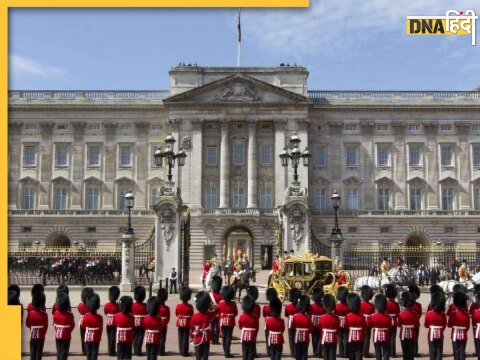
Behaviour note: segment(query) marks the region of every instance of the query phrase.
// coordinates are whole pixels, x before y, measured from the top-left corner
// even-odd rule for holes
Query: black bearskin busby
[[[405,308],[411,308],[415,302],[415,295],[408,291],[405,291],[401,293],[400,304]]]
[[[346,303],[346,299],[349,293],[348,287],[344,286],[340,286],[338,289],[337,294],[337,300],[341,303]]]
[[[466,292],[466,288],[461,284],[457,283],[459,284],[455,284],[452,288],[452,290],[454,293],[459,291]]]
[[[13,291],[17,293],[18,299],[20,298],[20,292],[21,294],[20,287],[16,284],[12,284],[8,286],[8,291]]]
[[[438,292],[438,291],[431,294],[431,300],[430,305],[433,310],[443,313],[445,309],[446,301],[445,296],[442,292]]]
[[[310,305],[310,298],[306,295],[301,295],[298,299],[297,306],[296,304],[297,310],[301,313],[307,313],[309,309]]]
[[[109,289],[109,295],[108,293],[109,299],[109,301],[114,302],[116,302],[119,298],[120,294],[120,290],[118,286],[111,286]]]
[[[270,313],[272,316],[279,317],[281,316],[282,306],[280,299],[276,298],[275,298],[270,301]]]
[[[180,292],[179,296],[181,301],[186,303],[187,302],[191,300],[192,292],[192,291],[189,287],[185,286],[181,288],[180,287]]]
[[[71,309],[69,295],[66,293],[60,292],[57,296],[56,303],[59,311],[67,311]]]
[[[147,311],[150,316],[155,317],[157,314],[158,313],[160,304],[157,297],[151,296],[147,301]]]
[[[420,291],[419,287],[415,284],[410,284],[408,287],[408,291],[414,295],[414,301],[416,301],[420,296]]]
[[[359,295],[356,293],[352,292],[348,294],[347,299],[347,305],[350,312],[354,313],[358,313],[360,310],[361,301]]]
[[[32,304],[35,309],[40,310],[44,308],[45,308],[46,297],[44,293],[45,292],[37,292],[33,294],[32,299]]]
[[[235,297],[235,292],[234,288],[230,285],[224,285],[221,290],[221,294],[222,298],[226,301],[232,301]]]
[[[215,275],[217,276],[213,276],[211,282],[211,290],[214,292],[220,292],[221,288],[222,288],[223,280],[221,276]]]
[[[468,297],[465,292],[461,291],[456,291],[458,292],[453,293],[453,304],[459,309],[466,308],[467,306]]]
[[[141,285],[137,285],[134,290],[134,300],[138,302],[142,302],[145,300],[146,296],[146,291],[145,287]]]
[[[20,305],[19,297],[17,292],[13,290],[9,290],[8,293],[8,305]]]
[[[432,285],[431,285],[429,290],[430,294],[432,294],[436,292],[444,293],[444,292],[443,288],[439,285],[438,284],[434,284]]]
[[[160,303],[160,304],[164,304],[167,301],[168,297],[168,293],[167,289],[163,288],[159,288],[157,292],[157,297]]]
[[[87,306],[89,310],[89,312],[94,313],[96,313],[100,307],[100,298],[98,294],[96,293],[92,293],[88,298],[87,302]]]
[[[87,303],[88,298],[94,294],[94,290],[90,287],[84,287],[81,292],[81,300],[84,304],[88,304]],[[115,300],[118,299],[118,295],[117,298],[113,301],[117,301]],[[110,295],[110,291],[109,289],[109,293]],[[110,299],[110,296],[109,297]]]
[[[195,301],[196,307],[199,312],[204,314],[207,313],[212,303],[212,299],[208,293],[204,291],[201,291],[196,294],[196,298]]]
[[[365,285],[361,287],[361,296],[362,300],[369,301],[373,298],[373,290],[370,286],[366,285]]]
[[[324,294],[322,301],[322,305],[325,311],[328,312],[333,312],[335,308],[335,298],[334,296],[330,294],[326,294],[325,296]]]
[[[273,299],[278,297],[278,294],[276,289],[274,288],[268,288],[266,291],[266,300],[269,302],[273,300]]]
[[[392,299],[396,298],[397,294],[397,289],[395,285],[393,284],[387,284],[385,288],[385,295],[386,295],[388,299]]]
[[[251,296],[254,300],[255,302],[258,298],[259,294],[258,288],[255,286],[252,285],[247,288],[247,294]]]
[[[133,305],[133,300],[131,296],[122,296],[119,301],[119,306],[120,312],[124,314],[128,314],[131,313],[132,303]]]
[[[58,286],[56,290],[56,294],[59,295],[60,293],[64,293],[69,294],[69,289],[67,285],[63,284],[62,284]]]
[[[242,308],[243,312],[249,314],[253,312],[255,305],[255,301],[252,296],[248,295],[247,295],[243,298],[242,303]]]
[[[301,291],[297,288],[292,288],[289,293],[289,300],[292,304],[296,305],[298,299],[301,294]]]
[[[41,284],[34,284],[31,289],[31,295],[33,299],[34,294],[41,292],[42,294],[44,291],[44,286]]]
[[[374,299],[374,306],[376,310],[377,311],[383,313],[385,312],[387,303],[387,299],[385,295],[381,294],[377,294]]]
[[[312,292],[312,301],[319,305],[322,305],[322,300],[324,295],[324,291],[322,287],[316,287]]]

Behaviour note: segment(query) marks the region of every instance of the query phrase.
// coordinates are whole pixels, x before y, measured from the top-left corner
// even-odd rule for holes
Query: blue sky
[[[242,9],[242,66],[277,66],[282,62],[307,66],[309,73],[309,89],[384,90],[401,89],[452,90],[470,90],[480,85],[480,24],[477,20],[477,47],[471,46],[471,38],[466,36],[441,36],[417,37],[405,35],[405,18],[409,15],[443,15],[447,9],[465,10],[473,9],[480,15],[480,2],[476,0],[451,1],[441,0],[406,1],[364,0],[344,0],[340,2],[313,0],[309,9]],[[168,69],[179,62],[196,63],[202,66],[235,66],[237,59],[236,9],[9,9],[9,89],[169,89]]]

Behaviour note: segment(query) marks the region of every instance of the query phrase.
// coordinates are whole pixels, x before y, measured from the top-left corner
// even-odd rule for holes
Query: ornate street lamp
[[[38,252],[39,248],[39,247],[41,243],[38,239],[37,240],[36,239],[34,243],[36,246]]]
[[[127,228],[126,228],[124,233],[129,235],[133,235],[134,234],[134,230],[131,225],[131,210],[133,207],[134,198],[135,198],[130,189],[127,194],[125,195],[126,205],[127,209],[128,207],[128,217]]]
[[[296,186],[299,186],[297,170],[301,159],[303,160],[303,166],[309,166],[309,160],[312,156],[307,146],[302,154],[299,148],[299,145],[301,141],[297,134],[294,134],[289,140],[293,147],[290,154],[285,147],[280,154],[281,162],[282,166],[287,167],[290,158],[292,166],[294,170],[294,180],[292,184]]]
[[[179,166],[184,166],[185,162],[186,154],[185,152],[181,147],[176,155],[173,150],[173,146],[176,141],[172,134],[170,132],[165,140],[166,146],[165,150],[157,149],[154,154],[155,163],[158,167],[163,165],[163,159],[164,159],[169,168],[167,177],[169,182],[173,181],[172,180],[172,174],[171,170],[175,164],[175,160],[177,160]]]
[[[330,239],[335,250],[334,255],[335,257],[340,256],[340,249],[341,245],[344,240],[341,229],[339,228],[338,223],[338,211],[341,198],[339,194],[338,194],[336,190],[335,189],[333,194],[331,198],[334,210],[334,214],[335,218],[334,228],[332,228]]]

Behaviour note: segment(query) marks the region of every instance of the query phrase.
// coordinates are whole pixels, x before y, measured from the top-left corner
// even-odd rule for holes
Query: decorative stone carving
[[[175,212],[172,208],[168,207],[161,209],[160,212],[160,222],[164,224],[166,223],[170,224],[175,222]]]
[[[302,224],[298,223],[294,224],[292,223],[290,226],[291,235],[293,240],[293,241],[297,247],[298,248],[302,239],[304,234],[303,233],[304,228]]]
[[[258,93],[254,87],[250,85],[246,85],[241,83],[237,83],[223,91],[215,97],[216,100],[227,101],[259,101],[262,97]]]
[[[86,122],[73,122],[73,124],[72,124],[75,131],[83,132],[86,126]]]
[[[55,124],[53,123],[55,122],[44,122],[40,124],[42,131],[48,133],[48,132],[52,132],[53,129]]]
[[[165,241],[166,250],[169,250],[171,245],[171,243],[174,237],[174,225],[170,223],[168,224],[163,224],[161,225],[162,237]],[[174,222],[174,221],[175,220],[171,221]]]
[[[180,147],[185,150],[190,150],[192,146],[191,142],[191,138],[189,136],[185,136],[181,138],[180,143]]]
[[[161,186],[159,190],[159,195],[162,196],[176,196],[176,195],[180,196],[180,189],[175,187],[175,183],[173,182],[167,182],[166,181],[165,186]]]
[[[308,190],[306,187],[294,186],[288,186],[286,190],[286,196],[307,196],[308,194]]]

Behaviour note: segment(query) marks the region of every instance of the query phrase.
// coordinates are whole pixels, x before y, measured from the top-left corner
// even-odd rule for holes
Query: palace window
[[[410,210],[421,210],[421,189],[417,188],[414,188],[410,189]]]
[[[244,199],[245,192],[243,187],[234,187],[233,190],[233,208],[244,208],[245,206],[245,197]]]
[[[89,124],[87,129],[88,129],[89,132],[93,132],[100,131],[101,129],[101,124]]]
[[[346,199],[347,201],[346,206],[347,210],[358,210],[359,207],[358,190],[357,188],[348,188],[347,191],[347,195]]]
[[[244,144],[235,144],[233,148],[233,161],[234,165],[239,166],[243,165],[244,163]]]
[[[475,188],[474,191],[474,210],[480,210],[480,188]]]
[[[453,210],[454,206],[454,188],[442,188],[442,210]]]
[[[207,186],[205,192],[205,208],[210,209],[218,208],[218,188],[215,186]]]
[[[122,145],[121,147],[120,145],[120,150],[119,154],[120,156],[119,161],[121,166],[131,166],[132,164],[132,159],[131,146],[129,145]]]
[[[442,145],[441,148],[441,165],[444,166],[451,166],[453,165],[452,161],[453,159],[452,154],[452,150],[453,150],[451,145]]]
[[[56,166],[59,167],[64,167],[68,166],[68,145],[64,144],[57,144],[55,148],[56,148]]]
[[[385,145],[379,145],[377,148],[377,165],[380,167],[385,167],[390,165],[390,161],[389,156],[390,154],[389,147]]]
[[[31,210],[35,209],[36,203],[36,188],[32,187],[24,187],[23,189],[22,208],[27,210]]]
[[[24,127],[25,131],[37,131],[38,129],[38,128],[37,124],[25,124]]]
[[[272,208],[272,188],[270,187],[261,187],[260,190],[260,207],[265,209],[269,209]]]
[[[54,208],[59,210],[63,210],[67,209],[67,203],[68,189],[65,187],[57,187],[55,189],[54,204]]]
[[[344,130],[349,132],[353,132],[357,130],[358,129],[358,125],[356,124],[347,124],[344,126]]]
[[[480,168],[480,146],[477,145],[473,147],[473,166],[477,168]]]
[[[87,161],[88,166],[99,166],[100,164],[100,146],[98,145],[89,145],[87,149]]]
[[[261,146],[260,163],[262,165],[271,165],[272,159],[272,149],[271,145],[263,145]]]
[[[117,209],[120,210],[126,210],[127,208],[127,202],[125,198],[125,195],[129,192],[129,188],[125,187],[120,187],[118,188],[117,201]]]
[[[421,145],[411,144],[409,147],[409,166],[412,167],[417,167],[421,166]]]
[[[100,206],[100,191],[99,187],[93,186],[91,186],[87,188],[87,192],[86,207],[88,210],[98,210]]]
[[[314,192],[314,208],[318,210],[325,210],[327,206],[327,202],[326,189],[322,188],[323,189],[315,189]]]
[[[130,124],[120,124],[118,128],[120,132],[121,131],[131,131],[132,129],[132,125]]]
[[[419,124],[409,124],[408,126],[408,130],[411,132],[420,132],[422,130],[422,126]]]
[[[345,151],[346,165],[348,167],[358,167],[358,162],[359,158],[358,153],[358,147],[356,146],[347,146]]]
[[[213,145],[206,147],[206,165],[214,166],[217,165],[217,146]]]
[[[326,165],[325,152],[325,147],[316,147],[314,151],[314,163],[315,167],[323,167]]]
[[[451,125],[443,124],[444,125],[440,125],[440,131],[444,132],[448,132],[451,131],[452,127]]]
[[[33,145],[25,145],[24,148],[23,165],[28,167],[32,167],[36,166],[37,154],[37,146]]]
[[[385,188],[381,188],[379,189],[378,190],[378,209],[381,210],[389,210],[390,208],[390,202],[389,204],[390,196],[390,190]]]
[[[158,195],[158,187],[155,187],[150,189],[150,203],[153,205],[157,203],[159,198]]]

